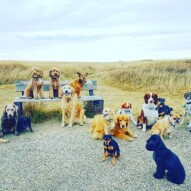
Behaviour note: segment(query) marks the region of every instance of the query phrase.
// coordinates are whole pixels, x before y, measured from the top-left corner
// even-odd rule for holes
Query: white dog
[[[121,109],[117,111],[118,116],[120,114],[124,114],[128,116],[135,126],[136,124],[137,126],[137,122],[134,120],[131,109],[132,107],[131,103],[127,102],[126,102],[121,105]]]

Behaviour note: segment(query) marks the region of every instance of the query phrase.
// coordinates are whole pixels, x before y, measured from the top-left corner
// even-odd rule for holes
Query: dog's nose
[[[122,128],[125,128],[125,125],[122,125]]]
[[[10,118],[13,116],[10,114],[7,116]]]
[[[68,90],[65,90],[65,93],[68,94]]]

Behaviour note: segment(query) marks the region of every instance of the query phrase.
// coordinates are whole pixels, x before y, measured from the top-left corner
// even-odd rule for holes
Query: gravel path
[[[120,139],[116,139],[120,147],[121,153],[121,158],[113,168],[110,157],[104,162],[100,162],[103,156],[103,142],[99,141],[93,140],[87,131],[88,123],[83,127],[76,125],[72,128],[60,128],[60,122],[56,121],[47,121],[47,122],[33,126],[34,133],[28,131],[17,137],[13,135],[8,135],[5,137],[11,141],[5,144],[1,143],[0,146],[1,151],[0,154],[1,161],[0,174],[0,191],[12,191],[16,190],[21,191],[115,191],[191,191],[191,134],[185,128],[179,128],[174,131],[173,138],[165,141],[166,145],[179,156],[185,168],[187,175],[185,183],[179,186],[168,182],[165,178],[161,180],[156,180],[152,175],[156,167],[155,163],[152,158],[152,152],[145,150],[145,143],[149,136],[148,132],[143,133],[135,127],[131,127],[131,130],[136,133],[139,137],[132,142],[127,142]]]

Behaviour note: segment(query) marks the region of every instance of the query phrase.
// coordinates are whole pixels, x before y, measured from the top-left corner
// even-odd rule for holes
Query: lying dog
[[[83,125],[86,121],[86,117],[84,113],[84,110],[80,104],[78,103],[77,102],[74,92],[73,88],[71,86],[67,85],[65,85],[64,87],[63,85],[63,89],[62,106],[62,122],[61,127],[64,127],[66,123],[67,125],[68,123],[68,127],[72,127],[74,123],[80,123],[80,125]]]
[[[135,126],[136,124],[137,126],[137,122],[134,120],[131,109],[132,107],[131,103],[126,102],[121,105],[121,109],[117,111],[118,116],[120,114],[124,114],[128,116]]]
[[[125,140],[131,141],[134,140],[130,137],[137,138],[137,135],[134,134],[130,131],[128,126],[129,126],[130,121],[129,117],[124,114],[121,114],[117,116],[117,121],[113,130],[112,131],[112,135]]]
[[[145,103],[144,103],[141,111],[141,115],[137,117],[137,126],[142,126],[142,131],[144,132],[146,131],[146,127],[150,127],[155,124],[158,118],[158,109],[157,105],[158,99],[158,95],[153,93],[147,93],[149,94],[145,94],[144,97]],[[141,122],[143,123],[140,123]]]
[[[84,85],[87,81],[86,82],[86,78],[88,74],[89,73],[82,74],[79,72],[77,72],[77,73],[79,77],[79,79],[77,79],[69,84],[72,88],[73,86],[74,91],[77,95],[78,99],[80,97],[80,93]]]
[[[180,115],[178,114],[170,114],[172,115],[167,115],[163,118],[157,121],[152,127],[150,131],[151,135],[156,134],[160,135],[162,140],[164,139],[164,136],[166,132],[168,136],[170,138],[172,138],[171,133],[173,129],[173,127],[175,127],[179,124],[180,120]]]
[[[18,133],[17,129],[18,115],[17,110],[18,112],[18,106],[17,106],[13,104],[9,104],[5,106],[4,109],[1,119],[0,136],[1,138],[4,134],[11,133],[15,133],[15,135],[19,135],[19,131]]]
[[[33,67],[35,68],[32,68],[32,77],[27,86],[25,90],[24,91],[24,96],[29,99],[33,98],[38,99],[40,96],[40,98],[44,98],[43,87],[43,70],[37,67]]]
[[[163,98],[158,98],[158,114],[160,118],[162,118],[167,115],[170,115],[171,111],[173,111],[173,108],[169,107],[170,106],[165,105],[165,99]]]
[[[17,126],[17,130],[19,133],[24,132],[28,127],[32,133],[33,131],[31,126],[31,122],[30,118],[26,117],[22,116],[24,117],[20,117],[18,120]]]
[[[58,68],[54,67],[52,67],[49,72],[50,80],[50,85],[49,96],[52,100],[55,97],[62,98],[62,92],[60,80],[59,81],[60,76],[60,72]]]
[[[111,134],[112,129],[115,127],[115,118],[113,110],[109,108],[104,108],[103,110],[103,114],[101,115],[95,115],[91,122],[90,128],[87,130],[92,133],[93,133],[92,138],[95,139],[102,139],[105,133],[106,134]]]
[[[119,159],[120,157],[120,150],[117,142],[114,139],[113,140],[111,135],[105,135],[103,136],[104,142],[104,156],[102,160],[103,161],[105,161],[108,156],[112,156],[113,157],[112,160],[112,165],[115,165],[116,163],[116,162],[115,158]]]
[[[185,179],[185,171],[183,166],[180,160],[176,154],[175,154],[169,149],[165,146],[160,136],[158,135],[152,135],[147,141],[146,145],[146,149],[149,151],[154,151],[153,153],[153,157],[156,163],[157,167],[155,174],[154,172],[154,177],[158,179],[162,179],[163,178],[165,174],[165,170],[167,170],[167,180],[173,183],[178,184],[183,184],[183,183]]]
[[[183,106],[185,110],[182,120],[180,124],[183,124],[184,122],[185,117],[188,115],[190,119],[189,123],[188,124],[188,128],[190,133],[191,131],[191,92],[188,92],[184,94],[185,102],[184,106]]]

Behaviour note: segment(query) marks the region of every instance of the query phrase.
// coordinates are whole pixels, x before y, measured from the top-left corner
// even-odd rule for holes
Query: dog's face
[[[144,95],[144,97],[145,103],[152,106],[152,105],[156,105],[158,102],[158,95],[154,93],[148,93]]]
[[[124,114],[121,114],[117,116],[117,123],[120,128],[125,129],[123,128],[128,128],[129,123],[130,121],[129,117]]]
[[[153,135],[147,140],[146,145],[146,149],[149,151],[155,151],[163,147],[164,145],[164,144],[160,136],[158,135]]]
[[[178,124],[179,126],[181,115],[177,114],[171,114],[169,118],[170,121],[173,126],[176,127]]]
[[[54,79],[58,80],[60,76],[60,72],[58,68],[54,67],[52,67],[49,71],[49,76]]]
[[[163,98],[158,98],[158,106],[160,107],[164,106],[165,102],[165,99]]]
[[[121,107],[122,109],[126,110],[130,110],[132,107],[131,103],[127,102],[126,102],[122,104]]]
[[[16,115],[17,115],[18,108],[19,107],[13,104],[9,104],[5,106],[4,109],[4,114],[5,112],[8,118],[9,119],[15,116]]]
[[[191,100],[191,92],[186,92],[184,95],[184,97],[186,101],[186,102],[190,102]]]
[[[77,73],[79,77],[79,81],[83,84],[87,82],[86,80],[88,73],[83,74],[79,72],[77,72]]]
[[[42,69],[37,67],[33,67],[32,70],[32,78],[43,78],[43,70]]]
[[[106,145],[109,145],[110,141],[111,141],[112,137],[111,135],[106,135],[106,133],[103,137],[104,141]]]
[[[64,96],[69,98],[73,96],[74,92],[73,88],[71,86],[67,85],[66,85],[62,87],[63,93]]]
[[[108,121],[113,121],[114,119],[114,111],[112,109],[108,108],[104,108],[103,111],[103,117]]]

